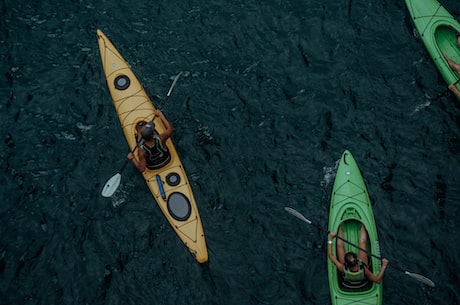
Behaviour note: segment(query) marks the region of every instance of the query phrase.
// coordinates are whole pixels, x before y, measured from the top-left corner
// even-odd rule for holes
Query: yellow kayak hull
[[[144,170],[143,175],[149,189],[162,212],[178,236],[199,263],[204,263],[208,261],[208,255],[202,223],[192,189],[183,166],[171,139],[168,139],[166,143],[171,155],[171,159],[168,164],[158,170]],[[130,149],[133,150],[136,146],[136,124],[142,121],[147,122],[153,120],[156,109],[142,86],[127,63],[112,43],[101,30],[97,30],[98,41],[102,64],[108,87],[124,133]],[[160,118],[154,119],[157,132],[162,133],[165,129]]]

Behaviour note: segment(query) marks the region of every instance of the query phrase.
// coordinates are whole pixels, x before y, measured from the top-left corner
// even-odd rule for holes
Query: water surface
[[[384,281],[384,304],[459,304],[458,256],[460,252],[455,231],[459,218],[459,194],[460,128],[459,104],[449,91],[417,36],[402,1],[231,1],[61,1],[57,3],[3,0],[0,5],[0,55],[2,74],[0,85],[1,175],[0,304],[330,304],[326,267],[326,235],[287,214],[282,207],[290,205],[319,225],[327,226],[329,200],[337,162],[345,148],[351,150],[366,178],[373,203],[383,256],[407,270],[428,276],[438,285],[432,290],[390,267]],[[105,83],[95,32],[100,27],[122,53],[150,95],[165,95],[176,73],[185,72],[162,109],[175,128],[173,138],[192,183],[205,230],[210,262],[203,266],[196,263],[168,225],[134,166],[124,171],[121,188],[110,200],[99,195],[104,182],[119,170],[128,150]],[[460,5],[454,0],[441,1],[454,16],[460,16]]]

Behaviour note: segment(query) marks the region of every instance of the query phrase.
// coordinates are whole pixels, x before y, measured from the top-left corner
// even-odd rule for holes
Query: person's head
[[[345,255],[345,265],[349,268],[353,267],[358,264],[358,260],[357,255],[353,252],[347,252]]]
[[[153,138],[155,133],[155,125],[153,121],[151,121],[147,123],[142,127],[141,132],[142,138],[145,140],[149,140]]]

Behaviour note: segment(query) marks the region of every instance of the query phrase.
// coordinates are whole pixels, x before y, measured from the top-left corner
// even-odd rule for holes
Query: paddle
[[[126,159],[119,171],[106,182],[102,190],[101,195],[104,197],[111,197],[119,187],[121,180],[121,174],[130,160],[130,159],[126,158]],[[135,146],[131,151],[131,153],[134,153],[139,146],[144,140],[140,136]]]
[[[119,187],[121,180],[121,174],[130,160],[126,159],[119,171],[106,182],[102,190],[101,195],[104,197],[111,197]],[[164,104],[169,98],[171,94],[173,89],[182,73],[181,71],[174,79],[172,84],[169,89],[166,96],[162,101],[161,106],[158,107],[160,110]],[[131,151],[133,154],[135,151],[143,141],[143,140],[140,136],[137,141],[136,145]],[[152,118],[155,119],[156,115]]]
[[[402,272],[407,275],[414,279],[423,283],[431,287],[435,287],[434,282],[422,275],[403,270],[403,269],[397,266],[393,263],[391,265],[395,269]],[[289,207],[284,207],[285,210],[292,215],[305,222],[316,227],[317,228],[329,234],[330,232],[327,230],[314,223],[305,217],[300,213],[294,209]],[[336,234],[336,238],[337,238],[353,246],[380,260],[382,260],[382,258],[369,252],[365,249],[362,248],[357,245],[350,242],[337,235]]]

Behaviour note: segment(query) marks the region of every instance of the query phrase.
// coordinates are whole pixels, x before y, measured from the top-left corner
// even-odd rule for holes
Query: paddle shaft
[[[297,211],[289,207],[285,207],[285,210],[294,216],[311,225],[328,234],[331,232],[318,225],[310,221]],[[382,260],[382,258],[376,255],[371,253],[365,249],[345,239],[338,235],[335,235],[336,238],[341,240],[346,243],[353,246],[366,253],[380,260]]]
[[[372,253],[371,253],[365,249],[364,249],[358,245],[355,244],[345,239],[340,236],[336,235],[335,237],[350,245],[355,247],[360,250],[377,259],[382,260],[382,257],[376,255]],[[396,269],[402,272],[407,272],[393,263],[391,263],[391,266]],[[327,232],[329,234],[330,232],[323,229],[322,230]],[[390,265],[390,262],[388,262],[388,265]]]
[[[427,278],[421,275],[415,273],[409,272],[399,267],[393,263],[391,265],[395,269],[411,277],[432,287],[435,286],[434,282]],[[312,222],[300,213],[294,209],[289,207],[283,208],[289,213],[294,216],[307,223],[314,226],[320,230],[326,232],[328,235],[330,232],[322,227]],[[373,254],[353,243],[337,235],[336,234],[336,238],[337,238],[345,242],[374,257],[382,261],[382,258],[378,256]],[[390,264],[388,261],[388,266]]]
[[[125,162],[124,163],[120,169],[118,173],[121,174],[125,168],[128,163],[129,163],[130,159],[126,158]],[[130,153],[134,153],[139,146],[142,141],[142,138],[140,138],[137,142],[136,146],[130,151]]]
[[[355,247],[360,250],[380,260],[382,260],[382,258],[372,253],[371,253],[365,249],[345,239],[338,235],[335,235],[336,238],[339,239],[348,244]],[[316,227],[322,231],[328,233],[326,234],[330,234],[330,231],[326,230],[318,225],[311,222],[308,222],[312,225]]]

